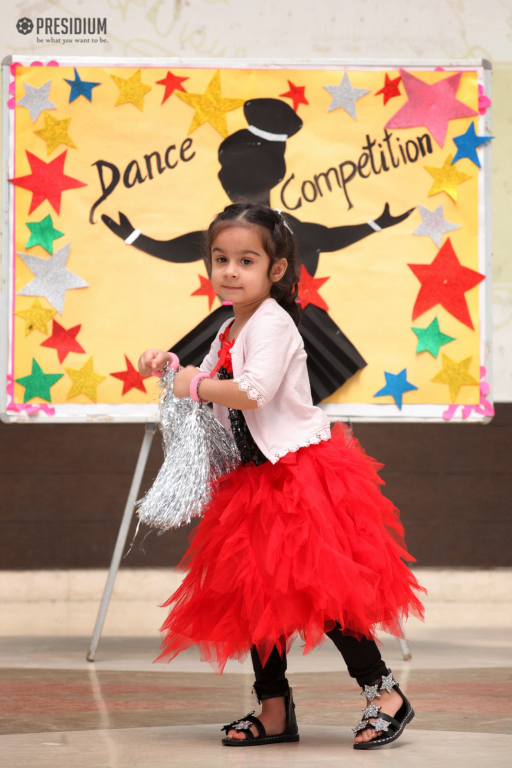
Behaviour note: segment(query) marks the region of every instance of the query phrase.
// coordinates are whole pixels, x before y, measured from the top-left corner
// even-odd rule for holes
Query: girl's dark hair
[[[208,273],[211,277],[212,263],[212,258],[211,254],[213,242],[220,232],[232,226],[260,227],[263,247],[270,260],[268,276],[273,265],[282,258],[287,259],[287,267],[284,275],[279,281],[272,284],[270,295],[290,314],[297,326],[300,320],[300,311],[297,303],[300,272],[298,249],[295,237],[285,223],[283,216],[278,212],[264,204],[236,203],[228,206],[214,218],[207,231],[206,253],[205,260]]]

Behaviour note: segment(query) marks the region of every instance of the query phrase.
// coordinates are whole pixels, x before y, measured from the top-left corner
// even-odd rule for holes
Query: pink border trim
[[[458,408],[462,406],[462,417],[465,421],[472,412],[491,417],[495,415],[495,411],[492,404],[486,398],[490,391],[490,385],[484,380],[487,372],[485,366],[480,366],[480,396],[478,405],[473,405],[469,404],[461,406],[452,403],[442,414],[444,420],[450,421],[454,416]]]
[[[44,411],[47,415],[51,416],[55,414],[55,408],[44,403],[42,404],[18,404],[14,402],[14,375],[8,374],[7,379],[8,383],[6,388],[7,390],[7,394],[11,396],[11,401],[6,404],[6,411],[25,412],[31,415],[40,411]]]

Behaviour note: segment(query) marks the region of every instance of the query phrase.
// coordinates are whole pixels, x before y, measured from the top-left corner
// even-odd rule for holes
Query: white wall
[[[181,0],[9,0],[3,4],[0,31],[0,52],[3,57],[9,54],[68,55],[230,57],[349,58],[366,57],[386,59],[409,58],[419,59],[488,58],[493,64],[493,133],[497,137],[493,143],[493,230],[494,400],[512,402],[512,239],[508,224],[512,216],[512,149],[510,140],[512,116],[512,0],[396,0],[386,3],[380,0]],[[35,21],[36,17],[107,17],[107,44],[37,44],[35,31],[25,37],[16,31],[16,21],[23,15]]]

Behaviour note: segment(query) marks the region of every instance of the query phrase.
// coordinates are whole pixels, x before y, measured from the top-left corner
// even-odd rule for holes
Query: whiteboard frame
[[[11,270],[15,245],[11,242],[14,229],[14,203],[16,187],[7,180],[14,175],[14,147],[11,138],[14,134],[15,110],[7,107],[11,80],[10,66],[13,61],[29,67],[34,55],[6,56],[2,62],[2,218],[0,308],[0,420],[7,423],[144,423],[159,420],[157,403],[141,404],[104,404],[84,403],[48,404],[55,408],[55,415],[48,415],[42,411],[32,414],[7,411],[7,375],[11,373],[12,304],[15,294],[10,290]],[[58,59],[60,66],[78,66],[117,67],[226,69],[233,68],[262,69],[320,69],[359,70],[380,68],[394,70],[400,67],[413,71],[426,71],[440,66],[448,70],[475,70],[487,96],[491,95],[491,63],[485,59],[416,60],[412,59],[389,60],[385,59],[282,59],[278,58],[212,59],[169,57],[163,58],[137,57],[121,58],[115,57],[65,56]],[[491,142],[486,142],[480,152],[481,170],[479,174],[479,270],[487,277],[478,285],[480,314],[480,365],[487,368],[487,381],[491,387],[488,399],[492,402],[492,296],[491,203]],[[487,423],[492,419],[472,412],[467,419],[462,419],[462,406],[448,422],[442,416],[449,404],[404,404],[399,412],[395,404],[369,404],[325,403],[320,405],[331,421],[404,423]],[[486,114],[478,116],[478,133],[490,135],[491,119],[488,109]],[[44,66],[56,57],[42,56],[37,58]]]

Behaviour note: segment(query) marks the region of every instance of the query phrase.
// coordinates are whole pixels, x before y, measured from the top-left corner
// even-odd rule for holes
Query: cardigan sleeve
[[[291,318],[268,314],[258,318],[257,322],[248,327],[245,340],[244,361],[242,370],[234,379],[240,390],[246,392],[249,398],[257,401],[258,407],[262,407],[274,397],[281,383],[290,362],[294,354],[302,340],[295,327]]]

